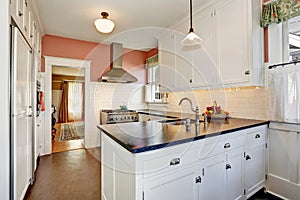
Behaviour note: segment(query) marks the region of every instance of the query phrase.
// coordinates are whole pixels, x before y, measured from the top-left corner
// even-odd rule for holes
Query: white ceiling
[[[165,28],[169,27],[182,18],[188,16],[189,8],[189,0],[33,0],[36,4],[45,33],[48,34],[100,43],[105,43],[109,44],[113,41],[123,43],[124,47],[143,50],[147,50],[157,46],[157,42],[155,36],[161,32],[161,28]],[[110,19],[114,21],[116,25],[114,31],[109,34],[98,33],[94,25],[94,20],[100,17],[101,11],[108,11]],[[206,0],[194,0],[193,5],[194,9],[202,4]]]

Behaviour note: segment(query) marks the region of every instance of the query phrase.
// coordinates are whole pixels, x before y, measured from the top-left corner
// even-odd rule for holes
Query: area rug
[[[84,136],[84,123],[82,122],[74,122],[76,123],[71,123],[61,124],[60,135],[59,141],[73,140],[82,139]]]

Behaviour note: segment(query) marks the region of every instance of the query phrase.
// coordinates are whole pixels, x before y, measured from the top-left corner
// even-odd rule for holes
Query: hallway
[[[59,153],[55,153],[48,156],[41,156],[39,166],[36,172],[36,180],[33,186],[29,188],[25,198],[25,200],[82,200],[80,199],[89,200],[94,200],[101,199],[100,194],[100,162],[96,159],[85,149],[80,149]]]

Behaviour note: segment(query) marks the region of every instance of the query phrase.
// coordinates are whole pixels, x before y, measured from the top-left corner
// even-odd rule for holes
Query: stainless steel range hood
[[[123,69],[122,66],[122,48],[123,50],[122,44],[118,43],[112,43],[110,46],[110,53],[112,68],[108,71],[103,74],[102,75],[98,81],[104,82],[123,83],[128,83],[137,82],[137,78],[132,75],[128,72]]]

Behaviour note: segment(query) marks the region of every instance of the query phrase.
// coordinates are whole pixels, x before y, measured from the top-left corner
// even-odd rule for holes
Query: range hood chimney
[[[111,69],[103,74],[102,75],[99,79],[98,81],[104,82],[121,83],[130,83],[137,82],[137,78],[130,74],[129,72],[125,71],[122,67],[122,48],[123,50],[122,44],[118,43],[112,43],[110,46],[110,55],[112,67]]]

